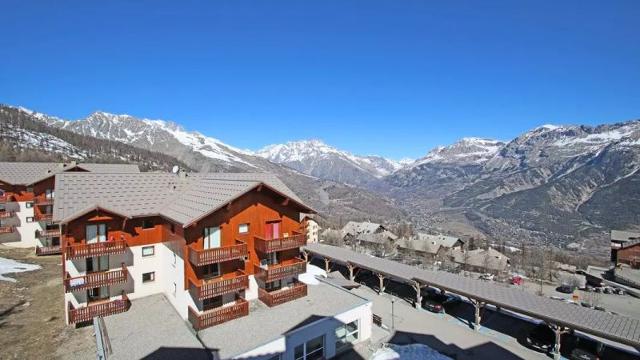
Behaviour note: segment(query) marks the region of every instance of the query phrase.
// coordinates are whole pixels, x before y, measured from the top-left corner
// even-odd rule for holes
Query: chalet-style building
[[[418,238],[400,238],[396,244],[398,253],[404,257],[408,257],[416,259],[422,259],[432,261],[436,260],[438,258],[443,258],[447,250],[446,248],[439,244],[435,244],[430,241],[422,241]]]
[[[492,248],[486,249],[464,250],[454,249],[449,251],[447,255],[452,261],[460,265],[463,269],[467,271],[498,273],[506,271],[510,265],[510,260],[507,256]]]
[[[60,224],[62,234],[66,319],[71,324],[85,322],[97,316],[106,316],[127,311],[131,300],[154,294],[164,294],[183,319],[188,319],[196,331],[249,314],[249,301],[257,299],[272,307],[307,295],[307,285],[297,280],[297,275],[306,272],[306,262],[299,257],[300,249],[306,242],[300,214],[314,212],[277,178],[268,174],[189,174],[182,172],[178,174],[153,173],[121,174],[64,173],[55,176],[56,198],[53,211],[53,220]]]
[[[55,187],[54,178],[56,174],[65,172],[122,173],[139,173],[138,166],[125,164],[59,163],[29,162],[0,162],[0,242],[17,247],[35,247],[37,255],[59,254],[61,250],[60,243],[60,235],[58,226],[52,222]]]
[[[307,243],[317,243],[319,240],[319,236],[320,228],[318,223],[315,218],[305,213],[302,217],[301,222],[306,232]]]
[[[610,234],[611,246],[611,261],[614,266],[618,263],[618,250],[624,246],[630,243],[632,244],[640,241],[640,233],[636,232],[616,230],[612,230]]]
[[[384,231],[388,231],[387,228],[380,224],[369,222],[367,221],[363,222],[349,221],[342,229],[342,233],[343,237],[355,237],[361,234],[373,234],[380,233]]]

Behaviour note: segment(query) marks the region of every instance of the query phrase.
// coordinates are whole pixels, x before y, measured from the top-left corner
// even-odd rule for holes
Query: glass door
[[[204,249],[208,249],[217,248],[221,246],[221,235],[219,227],[208,227],[204,229]]]

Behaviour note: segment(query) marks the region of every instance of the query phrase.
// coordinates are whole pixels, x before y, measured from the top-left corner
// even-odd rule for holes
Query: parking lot
[[[375,275],[362,270],[355,280],[366,285],[353,291],[373,301],[375,314],[381,316],[383,324],[391,330],[387,342],[401,345],[411,343],[422,343],[456,359],[540,359],[550,358],[550,355],[532,350],[525,345],[525,339],[536,326],[536,320],[506,311],[499,311],[490,305],[482,310],[482,326],[479,331],[473,330],[474,308],[465,298],[445,304],[443,313],[432,313],[423,308],[415,309],[412,305],[416,294],[410,286],[392,281],[386,281],[385,293],[378,295],[376,291],[379,283]],[[619,349],[634,350],[628,347],[615,345],[617,347],[605,346],[600,354],[600,359],[639,359],[637,353],[633,354]],[[562,356],[569,358],[578,337],[568,334],[563,336],[562,347]],[[627,296],[601,294],[617,301],[634,301],[638,299]],[[581,347],[589,347],[590,337],[585,338],[580,334]],[[391,317],[391,298],[396,299],[393,304],[395,317]],[[549,294],[555,292],[554,287],[548,286]],[[523,291],[530,291],[530,288],[523,287]],[[612,344],[605,340],[603,344]]]

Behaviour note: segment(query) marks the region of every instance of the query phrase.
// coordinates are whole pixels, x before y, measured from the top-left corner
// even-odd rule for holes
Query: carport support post
[[[475,315],[474,330],[478,331],[480,328],[481,317],[480,312],[481,308],[485,305],[481,302],[473,299],[470,299],[475,308]]]
[[[350,281],[354,281],[354,272],[355,266],[350,263],[347,263],[347,267],[349,272],[349,279]]]
[[[328,275],[330,271],[330,260],[328,258],[324,258],[325,266],[325,270],[327,274]]]
[[[414,306],[416,308],[420,308],[422,303],[421,286],[419,282],[415,281],[413,281],[412,286],[416,292],[416,298]]]
[[[554,360],[560,360],[561,358],[561,336],[568,331],[567,329],[560,326],[558,326],[550,324],[551,329],[554,331],[555,337],[555,345],[552,352]]]
[[[385,278],[383,274],[378,273],[377,275],[379,279],[379,294],[383,293],[385,289],[384,284],[384,280]]]

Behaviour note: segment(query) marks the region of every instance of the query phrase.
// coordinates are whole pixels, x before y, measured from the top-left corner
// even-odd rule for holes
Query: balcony
[[[78,308],[75,308],[72,303],[68,303],[69,309],[68,314],[70,324],[74,324],[89,321],[98,316],[102,317],[124,312],[128,310],[130,306],[130,302],[124,291],[119,299],[101,302],[90,303],[86,306]]]
[[[0,203],[4,203],[13,202],[13,197],[12,195],[2,194],[4,195],[0,195]]]
[[[307,295],[307,285],[300,282],[296,282],[291,286],[287,288],[273,291],[270,292],[260,287],[258,296],[260,300],[268,306],[271,307],[275,306],[303,297]]]
[[[54,198],[48,197],[42,198],[44,197],[39,197],[35,199],[34,202],[36,206],[40,206],[53,205],[54,201]]]
[[[46,239],[50,238],[59,237],[61,236],[61,233],[59,229],[51,229],[49,230],[40,230],[36,231],[36,237],[40,239]]]
[[[68,273],[63,281],[65,292],[69,292],[106,286],[126,282],[128,277],[128,270],[123,262],[121,269],[110,271],[105,271],[89,273],[85,275],[76,277],[70,277]]]
[[[0,211],[0,219],[7,219],[15,216],[15,212],[11,211]]]
[[[248,276],[242,271],[236,271],[234,273],[210,280],[201,280],[198,284],[194,284],[195,295],[198,300],[202,300],[245,289],[249,287]]]
[[[263,253],[269,253],[286,250],[298,248],[306,244],[306,236],[303,234],[295,234],[291,236],[272,239],[267,239],[259,236],[255,236],[254,243],[255,249]]]
[[[86,257],[103,256],[101,255],[117,254],[124,253],[126,248],[126,240],[110,240],[108,241],[88,244],[72,245],[65,247],[64,251],[67,259],[72,259]]]
[[[5,234],[14,233],[15,231],[15,226],[11,225],[6,225],[8,226],[0,226],[0,234]]]
[[[306,272],[306,262],[299,258],[293,258],[295,259],[286,260],[279,264],[269,266],[265,268],[259,266],[255,266],[255,275],[265,282],[270,282],[294,276]]]
[[[189,307],[189,311],[188,318],[193,327],[196,331],[220,324],[228,321],[248,315],[249,311],[249,304],[245,299],[239,298],[232,305],[219,307],[211,310],[207,310],[202,312],[198,312],[191,307]]]
[[[235,245],[209,249],[197,249],[191,248],[189,254],[190,262],[195,266],[201,266],[216,263],[239,259],[244,259],[248,254],[247,244],[243,243],[240,243]]]
[[[57,255],[62,253],[62,247],[58,245],[56,246],[37,246],[36,249],[36,255],[39,256],[53,255]]]
[[[34,217],[36,221],[51,221],[53,217],[53,214],[51,213],[42,213],[38,211],[35,211],[34,213]]]

